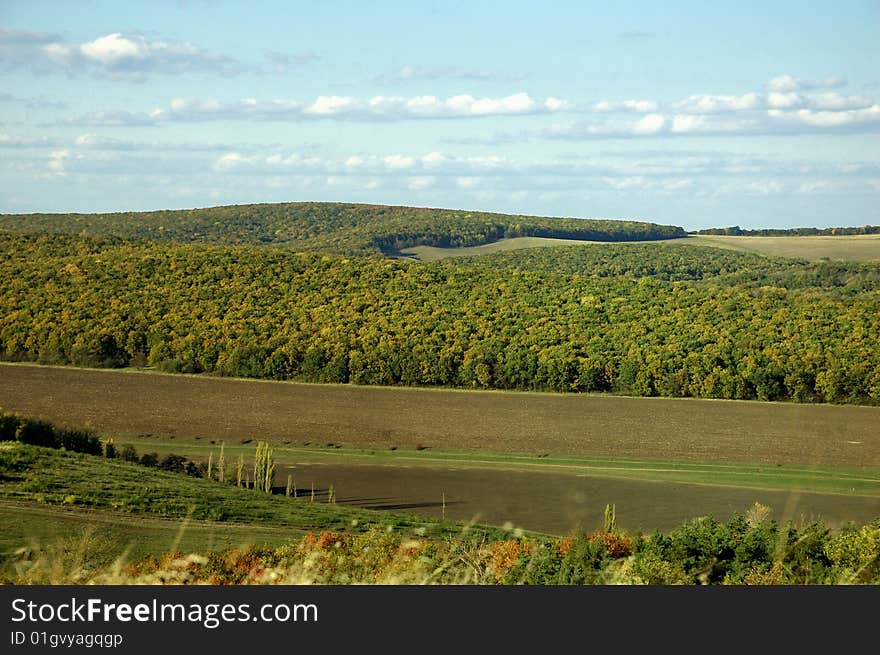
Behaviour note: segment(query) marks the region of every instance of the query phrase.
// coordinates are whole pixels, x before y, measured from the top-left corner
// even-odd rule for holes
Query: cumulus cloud
[[[797,78],[791,75],[785,74],[770,79],[765,85],[766,89],[773,92],[787,92],[820,89],[838,88],[848,84],[844,78],[837,76],[833,76],[820,80],[807,80]]]
[[[442,98],[431,95],[405,97],[399,96],[375,96],[364,100],[348,96],[320,96],[310,101],[288,100],[261,100],[250,98],[229,102],[199,99],[173,99],[166,108],[158,108],[146,114],[134,115],[127,112],[101,112],[72,119],[73,124],[87,125],[158,124],[165,122],[202,122],[222,120],[283,121],[300,121],[326,119],[357,121],[392,121],[426,119],[446,119],[548,114],[566,111],[570,104],[557,98],[534,99],[525,92],[502,97],[476,97],[465,94]]]
[[[641,113],[656,112],[659,104],[653,101],[639,100],[626,100],[617,102],[607,101],[602,101],[595,103],[592,107],[593,111],[600,112],[634,112]]]
[[[99,36],[92,40],[80,43],[68,43],[59,35],[4,29],[0,31],[0,57],[7,68],[24,68],[39,73],[63,72],[70,75],[91,74],[117,79],[141,81],[154,74],[177,74],[193,72],[211,72],[223,74],[234,74],[243,70],[243,66],[227,56],[209,51],[189,42],[147,38],[141,34],[127,34],[116,32]]]
[[[880,104],[874,104],[867,108],[838,111],[816,111],[808,109],[802,109],[791,112],[786,112],[778,110],[768,110],[768,116],[775,122],[792,126],[804,126],[821,128],[880,127]]]
[[[680,112],[700,114],[727,112],[733,112],[758,108],[762,104],[760,96],[755,93],[749,93],[742,95],[726,95],[704,94],[692,95],[675,105],[674,109]]]
[[[666,126],[666,120],[661,114],[649,114],[634,123],[631,128],[633,134],[640,135],[646,135],[655,134],[661,131]]]
[[[578,140],[672,136],[710,136],[795,134],[818,132],[868,132],[880,130],[880,105],[870,98],[858,95],[844,95],[835,91],[810,92],[809,90],[844,84],[838,77],[815,82],[800,80],[787,75],[773,80],[766,87],[774,89],[764,93],[753,92],[742,94],[695,94],[663,107],[649,101],[598,102],[591,107],[595,120],[579,119],[520,134],[521,140],[536,136],[549,139]],[[637,120],[626,119],[626,112],[644,112],[644,116]],[[600,114],[609,114],[610,118],[598,119]]]

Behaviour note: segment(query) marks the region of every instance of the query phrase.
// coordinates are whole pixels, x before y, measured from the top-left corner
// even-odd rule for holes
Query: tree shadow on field
[[[380,503],[364,503],[356,501],[344,501],[348,504],[357,504],[365,509],[380,510],[403,510],[414,509],[443,508],[444,502],[425,501],[427,502],[402,502]],[[462,504],[462,501],[447,501],[445,504],[446,508],[452,505]]]

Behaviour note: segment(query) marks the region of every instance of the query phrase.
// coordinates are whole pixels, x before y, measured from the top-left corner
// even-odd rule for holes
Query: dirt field
[[[0,364],[0,407],[73,426],[90,425],[103,433],[196,436],[236,441],[242,438],[340,443],[349,446],[414,448],[418,445],[441,449],[717,462],[756,462],[826,466],[880,466],[880,407],[867,407],[653,398],[314,385],[144,373]]]
[[[389,510],[441,517],[445,493],[446,518],[502,526],[508,523],[522,529],[561,535],[573,529],[594,530],[603,526],[605,504],[615,504],[619,527],[629,531],[670,530],[693,518],[706,515],[725,521],[735,512],[744,513],[757,502],[770,507],[774,518],[782,522],[790,520],[796,524],[818,520],[833,528],[851,521],[867,523],[880,515],[880,499],[873,497],[747,489],[716,486],[637,481],[556,473],[500,470],[433,469],[361,465],[297,463],[278,470],[277,483],[282,485],[288,473],[294,476],[300,495],[309,497],[313,483],[316,490],[316,500],[326,502],[328,489],[332,485],[338,503],[370,509]]]

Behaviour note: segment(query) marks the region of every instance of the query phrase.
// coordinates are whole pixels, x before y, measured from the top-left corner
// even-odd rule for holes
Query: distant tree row
[[[749,236],[834,236],[880,234],[880,226],[865,225],[856,227],[840,227],[820,228],[808,227],[779,229],[775,228],[755,229],[743,229],[738,226],[734,226],[722,228],[709,228],[695,231],[691,234],[710,235]]]
[[[532,236],[603,241],[636,241],[686,237],[683,228],[635,221],[540,217],[454,210],[332,203],[280,203],[216,207],[200,209],[102,214],[48,214],[0,215],[0,230],[24,233],[58,233],[120,237],[124,239],[234,245],[286,245],[299,250],[315,250],[347,253],[394,253],[403,248],[420,245],[443,247],[475,246],[510,237]]]
[[[544,264],[537,263],[538,251],[500,254],[478,263],[417,263],[266,248],[109,242],[68,236],[0,236],[0,356],[6,359],[105,367],[152,366],[160,370],[289,380],[386,385],[418,385],[742,399],[880,403],[880,294],[877,265],[780,263],[767,266],[750,255],[670,245],[619,246],[615,255],[575,246],[543,251]]]

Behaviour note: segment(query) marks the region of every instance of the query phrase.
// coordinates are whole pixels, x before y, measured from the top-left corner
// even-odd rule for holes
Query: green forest
[[[880,403],[880,265],[774,259],[739,252],[674,244],[621,243],[538,248],[425,264],[377,256],[378,235],[385,234],[397,246],[426,238],[429,227],[414,225],[411,233],[395,234],[393,224],[358,222],[321,234],[322,207],[315,205],[309,238],[305,224],[284,224],[285,206],[267,207],[254,221],[254,231],[237,233],[222,224],[223,207],[213,239],[230,241],[233,232],[248,242],[276,225],[284,225],[274,247],[155,241],[145,236],[158,221],[175,233],[193,227],[179,215],[153,213],[140,225],[136,214],[85,217],[68,225],[63,217],[3,218],[0,234],[0,355],[5,360],[103,367],[150,366],[163,371],[333,383],[612,393],[630,395],[873,404]],[[486,238],[486,216],[456,223],[446,213],[450,226],[436,225],[439,242]],[[674,232],[679,228],[609,222],[605,235],[638,240]],[[351,219],[350,206],[336,206],[340,222]],[[539,229],[524,219],[517,229]],[[326,243],[341,243],[337,254]],[[599,229],[587,221],[582,230]],[[105,236],[92,235],[102,225]]]
[[[48,214],[0,215],[0,230],[29,233],[39,232],[113,236],[129,239],[231,245],[283,245],[299,250],[320,250],[351,254],[392,254],[411,246],[459,247],[479,245],[505,238],[528,236],[601,241],[635,241],[686,237],[682,228],[642,222],[525,216],[437,209],[332,203],[280,203],[217,207],[200,209],[102,214]]]

